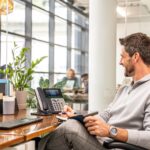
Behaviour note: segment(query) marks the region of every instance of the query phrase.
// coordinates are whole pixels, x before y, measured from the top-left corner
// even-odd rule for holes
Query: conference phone
[[[35,88],[35,93],[37,98],[38,104],[39,109],[42,113],[47,114],[59,113],[59,112],[63,111],[63,110],[65,103],[61,90],[56,88],[45,88],[43,89],[39,87],[36,90]]]

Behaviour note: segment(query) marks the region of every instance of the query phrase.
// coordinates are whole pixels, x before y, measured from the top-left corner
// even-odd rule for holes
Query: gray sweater
[[[133,84],[133,82],[131,85],[122,87],[118,92],[115,97],[114,100],[104,112],[99,115],[109,124],[118,127],[123,128],[128,130],[128,139],[127,143],[129,143],[140,146],[150,149],[150,74],[149,74]]]

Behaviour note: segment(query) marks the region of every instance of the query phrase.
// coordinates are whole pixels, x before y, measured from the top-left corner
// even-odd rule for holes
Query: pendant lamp
[[[0,0],[0,15],[6,15],[12,12],[13,11],[14,5],[13,0]]]

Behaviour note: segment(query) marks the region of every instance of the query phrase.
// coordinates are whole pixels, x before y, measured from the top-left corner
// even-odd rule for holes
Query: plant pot
[[[27,93],[26,91],[16,91],[16,97],[18,105],[18,108],[21,109],[26,109],[26,105]]]

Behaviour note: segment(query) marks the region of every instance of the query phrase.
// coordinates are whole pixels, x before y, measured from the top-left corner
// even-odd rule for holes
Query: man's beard
[[[128,69],[126,66],[124,75],[127,77],[131,77],[135,74],[135,70],[134,66],[130,66]]]

